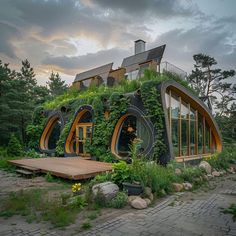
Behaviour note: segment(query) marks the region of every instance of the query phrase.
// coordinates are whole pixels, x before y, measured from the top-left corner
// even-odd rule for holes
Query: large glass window
[[[190,156],[200,154],[206,154],[211,152],[215,152],[216,148],[216,142],[213,136],[209,126],[204,116],[203,116],[196,110],[185,100],[170,90],[165,95],[166,106],[168,110],[168,115],[170,127],[170,133],[172,140],[173,150],[175,157],[184,156]]]

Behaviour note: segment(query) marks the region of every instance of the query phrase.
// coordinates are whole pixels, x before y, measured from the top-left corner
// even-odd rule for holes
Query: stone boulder
[[[193,188],[192,184],[188,182],[184,182],[183,185],[183,186],[185,190],[189,190]]]
[[[146,201],[140,197],[138,197],[132,201],[130,202],[132,203],[130,203],[133,208],[138,209],[144,209],[148,207],[146,206],[148,206]]]
[[[128,202],[130,205],[132,201],[139,197],[140,196],[135,195],[132,195],[128,196]]]
[[[175,169],[175,174],[178,176],[182,174],[182,171],[178,168]]]
[[[172,185],[175,192],[179,192],[183,190],[184,186],[181,184],[177,183],[173,183]]]
[[[233,168],[232,166],[228,168],[227,171],[227,172],[231,174],[235,174],[235,171],[234,166]]]
[[[108,202],[113,199],[117,195],[119,191],[119,187],[115,184],[111,182],[105,182],[103,183],[97,184],[92,187],[92,192],[93,198],[96,198],[99,194],[99,197],[104,198],[104,201]]]
[[[212,176],[216,177],[220,177],[221,175],[221,173],[217,171],[213,171],[212,174]]]
[[[211,174],[212,170],[212,169],[211,165],[207,162],[205,161],[201,161],[199,165],[199,167],[205,170],[207,174]]]
[[[148,207],[151,203],[151,200],[149,198],[145,198],[142,200],[145,200],[147,204]]]

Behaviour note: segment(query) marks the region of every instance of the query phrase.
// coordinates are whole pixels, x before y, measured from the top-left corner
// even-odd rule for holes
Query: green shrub
[[[50,172],[47,172],[47,174],[45,176],[46,181],[49,182],[54,182],[55,180],[53,176],[52,176]]]
[[[130,169],[128,165],[125,161],[121,161],[112,165],[113,167],[112,181],[115,183],[120,187],[122,187],[122,183],[131,181],[131,174]]]
[[[172,182],[174,182],[175,178],[176,178],[173,171],[169,168],[167,168],[158,164],[154,162],[148,162],[150,163],[145,163],[145,165],[142,173],[141,180],[142,184],[151,188],[153,192],[157,194],[157,195],[161,194],[162,190],[165,190],[166,193],[170,193],[172,190]]]
[[[210,155],[212,156],[208,157],[205,159],[213,168],[217,170],[224,169],[226,170],[230,165],[236,163],[236,148],[232,146],[233,147],[230,147],[224,148],[222,152],[218,154]]]
[[[190,166],[182,169],[182,174],[180,176],[183,180],[184,181],[188,182],[193,183],[201,176],[202,176],[204,172],[201,168],[196,167],[192,167]]]
[[[10,156],[21,156],[23,152],[23,149],[21,144],[19,140],[15,135],[16,134],[11,134],[9,142],[7,148],[7,154]]]
[[[109,205],[110,207],[120,209],[118,208],[122,208],[127,204],[128,196],[125,192],[119,192],[116,197],[112,199]]]

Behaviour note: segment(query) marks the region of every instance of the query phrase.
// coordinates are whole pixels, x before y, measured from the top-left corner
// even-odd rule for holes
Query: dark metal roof
[[[110,63],[105,65],[86,71],[76,75],[75,82],[77,81],[81,81],[95,76],[104,74],[105,75],[106,73],[108,78],[108,75],[111,69],[112,69],[113,63]]]
[[[157,47],[147,51],[142,52],[137,54],[123,59],[123,61],[121,67],[127,67],[135,64],[139,64],[144,62],[146,61],[155,60],[160,63],[165,49],[166,45],[162,45],[162,46]]]

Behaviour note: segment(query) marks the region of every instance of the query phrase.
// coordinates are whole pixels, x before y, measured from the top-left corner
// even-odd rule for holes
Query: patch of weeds
[[[78,212],[77,210],[69,207],[64,207],[57,203],[51,203],[51,207],[44,212],[43,215],[43,220],[48,221],[49,221],[56,227],[64,227],[70,225],[70,224],[75,222],[75,219]]]
[[[32,210],[35,211],[40,207],[42,199],[42,195],[43,191],[41,190],[36,189],[34,190],[28,191],[24,191],[22,190],[18,192],[10,193],[8,197],[1,201],[0,210],[1,208],[0,216],[6,217],[10,217],[14,215],[19,215],[26,216],[30,214]]]
[[[123,208],[127,203],[128,197],[126,193],[124,192],[119,192],[116,197],[112,199],[109,205],[110,207],[120,209],[118,208]]]
[[[0,216],[5,217],[10,217],[14,215],[19,215],[26,216],[26,220],[29,224],[34,221],[38,222],[42,220],[49,221],[53,226],[58,227],[64,227],[69,225],[75,221],[78,212],[80,211],[81,207],[85,205],[83,200],[78,200],[75,205],[63,205],[60,198],[49,200],[47,197],[47,192],[44,190],[35,189],[26,191],[22,190],[18,192],[10,193],[6,198],[1,200],[0,205]]]
[[[86,206],[88,205],[84,196],[78,195],[80,196],[75,196],[72,201],[70,205],[71,205],[72,208],[82,209]]]
[[[90,213],[87,217],[88,219],[93,220],[97,218],[98,216],[99,215],[97,211],[94,211]]]
[[[55,181],[54,177],[49,173],[51,172],[47,172],[47,174],[45,176],[45,180],[48,182],[54,182]]]
[[[233,221],[236,221],[236,204],[232,204],[230,207],[222,211],[223,213],[228,214],[232,214],[233,218]]]
[[[85,222],[81,225],[81,229],[86,230],[91,228],[92,226],[90,222],[87,221]]]
[[[62,193],[61,196],[62,205],[66,205],[67,204],[69,199],[71,196],[71,194],[69,193]]]

